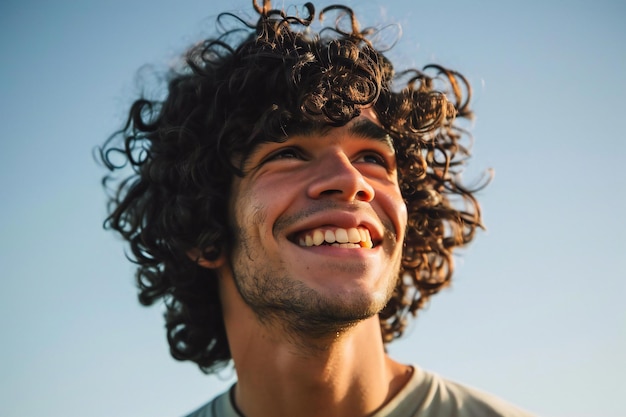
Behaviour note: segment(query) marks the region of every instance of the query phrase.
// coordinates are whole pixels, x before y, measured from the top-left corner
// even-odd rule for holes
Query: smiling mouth
[[[365,248],[369,249],[375,247],[368,229],[363,227],[355,227],[346,229],[334,227],[336,228],[317,228],[296,234],[291,240],[295,243],[302,247],[327,246],[331,246],[345,248]]]

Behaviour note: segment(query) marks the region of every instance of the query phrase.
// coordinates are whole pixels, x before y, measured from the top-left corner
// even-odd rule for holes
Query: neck
[[[381,337],[378,317],[374,316],[330,334],[307,337],[301,333],[286,332],[285,327],[273,320],[261,322],[249,308],[237,295],[231,280],[222,281],[222,287],[233,286],[221,290],[224,309],[224,317],[231,351],[239,379],[235,389],[235,403],[246,417],[285,416],[368,416],[392,399],[410,377],[410,368],[392,361],[385,353]]]

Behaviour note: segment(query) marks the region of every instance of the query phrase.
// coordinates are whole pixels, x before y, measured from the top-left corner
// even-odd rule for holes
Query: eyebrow
[[[394,150],[393,140],[390,135],[389,132],[371,120],[366,118],[362,118],[354,121],[353,123],[348,126],[349,133],[355,136],[365,139],[374,140],[382,143]],[[301,123],[294,126],[288,132],[288,136],[303,136],[326,135],[331,131],[332,126],[326,124],[316,123]]]
[[[348,129],[353,135],[368,139],[372,139],[383,143],[389,146],[394,151],[393,141],[388,132],[383,128],[369,119],[364,118],[355,121]]]

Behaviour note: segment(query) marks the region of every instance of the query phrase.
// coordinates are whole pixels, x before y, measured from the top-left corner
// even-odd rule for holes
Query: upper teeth
[[[351,228],[347,229],[339,228],[333,229],[317,229],[310,231],[299,237],[299,245],[309,247],[322,245],[323,243],[339,245],[344,245],[352,247],[357,247],[372,248],[373,245],[369,231],[364,228]]]

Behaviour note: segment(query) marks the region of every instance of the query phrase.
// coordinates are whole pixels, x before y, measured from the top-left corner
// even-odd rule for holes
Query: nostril
[[[369,197],[369,193],[363,190],[357,192],[357,198],[363,200],[368,199]]]
[[[338,189],[328,189],[330,190],[325,190],[320,193],[320,195],[327,195],[342,194],[342,191]]]

